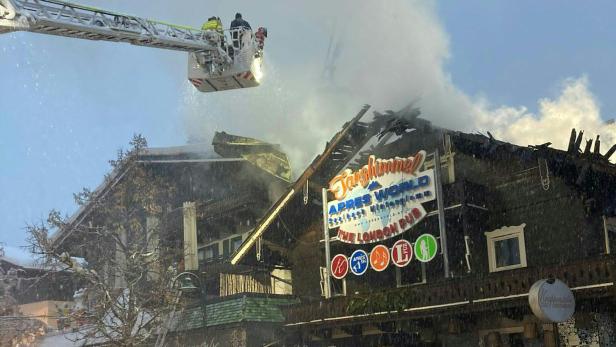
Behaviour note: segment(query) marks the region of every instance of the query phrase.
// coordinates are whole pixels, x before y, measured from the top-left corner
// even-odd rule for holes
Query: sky
[[[465,1],[355,0],[295,2],[280,0],[244,1],[221,1],[187,0],[180,2],[133,0],[80,0],[83,4],[198,28],[209,15],[219,15],[227,26],[237,10],[255,27],[268,27],[262,87],[208,94],[197,93],[186,80],[186,54],[122,44],[71,39],[27,33],[0,34],[0,161],[0,239],[11,257],[24,258],[25,223],[40,223],[53,207],[69,215],[77,210],[72,195],[83,187],[95,188],[109,169],[108,160],[114,158],[119,148],[125,148],[134,133],[142,133],[153,147],[183,145],[189,140],[209,142],[214,131],[225,131],[281,144],[290,157],[295,173],[323,149],[326,141],[367,102],[377,110],[398,109],[412,103],[420,107],[424,116],[435,124],[457,130],[491,132],[498,138],[524,145],[551,142],[557,147],[565,147],[571,127],[583,128],[590,137],[600,133],[604,147],[616,143],[616,126],[604,124],[616,115],[616,100],[610,96],[616,75],[611,63],[616,60],[616,33],[609,24],[616,7],[613,1]],[[326,66],[335,66],[334,76],[326,77],[323,72]],[[330,42],[339,54],[327,54]]]

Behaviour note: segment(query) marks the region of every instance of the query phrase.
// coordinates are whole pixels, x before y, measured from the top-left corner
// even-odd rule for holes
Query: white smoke
[[[445,68],[449,55],[448,36],[438,18],[433,2],[400,0],[374,1],[343,0],[334,2],[322,0],[290,4],[281,0],[271,0],[243,10],[245,18],[258,17],[271,31],[266,45],[265,74],[263,85],[257,88],[202,95],[186,82],[185,100],[180,107],[189,137],[208,141],[216,129],[281,144],[290,157],[295,172],[302,169],[323,147],[327,140],[366,103],[373,105],[373,110],[399,109],[413,101],[421,108],[423,117],[440,126],[461,131],[490,131],[499,138],[522,145],[552,142],[560,149],[566,146],[571,128],[583,129],[590,138],[600,133],[605,150],[616,141],[615,125],[603,125],[598,104],[588,87],[587,78],[569,79],[563,83],[562,94],[554,99],[539,99],[539,112],[533,115],[526,107],[492,106],[487,100],[470,98],[453,84]],[[334,61],[335,73],[332,79],[323,78],[323,70],[327,64],[326,55],[331,36],[338,43],[339,53]]]
[[[300,169],[321,150],[328,139],[366,103],[373,105],[373,110],[399,109],[414,101],[422,109],[424,116],[437,124],[455,129],[462,129],[469,124],[474,107],[467,97],[453,86],[443,67],[448,55],[448,40],[431,2],[395,0],[384,2],[347,0],[334,2],[317,1],[294,3],[292,7],[285,1],[269,1],[265,8],[289,9],[290,13],[281,18],[271,17],[270,37],[266,43],[265,78],[261,87],[244,90],[201,95],[186,83],[186,97],[181,109],[186,121],[186,128],[190,138],[209,138],[214,130],[223,130],[282,144],[284,149],[290,156],[295,170]],[[324,78],[323,71],[326,64],[326,54],[331,36],[338,45],[339,55],[332,61],[336,71],[331,79]],[[249,20],[249,13],[243,15]]]

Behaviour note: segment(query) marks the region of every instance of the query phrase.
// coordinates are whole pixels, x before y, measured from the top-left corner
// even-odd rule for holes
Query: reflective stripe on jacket
[[[216,30],[220,27],[221,30],[222,28],[222,24],[219,25],[220,21],[216,20],[210,20],[206,22],[205,22],[202,27],[202,30]]]

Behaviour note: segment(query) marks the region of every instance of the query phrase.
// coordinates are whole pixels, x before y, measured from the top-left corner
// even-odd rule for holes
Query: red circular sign
[[[376,245],[372,250],[370,254],[370,262],[371,266],[374,270],[379,272],[385,270],[389,264],[390,260],[389,250],[386,246],[382,245]]]
[[[348,260],[346,256],[342,254],[336,254],[338,255],[334,256],[331,262],[331,273],[333,277],[337,279],[341,279],[345,277],[349,269]]]
[[[409,241],[402,239],[395,242],[391,250],[391,255],[392,261],[394,265],[400,267],[404,267],[410,263],[413,257],[412,245]]]

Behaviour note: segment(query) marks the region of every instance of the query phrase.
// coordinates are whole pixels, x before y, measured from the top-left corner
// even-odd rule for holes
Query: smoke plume
[[[180,108],[184,118],[186,131],[190,139],[209,140],[215,130],[223,130],[281,144],[290,157],[296,173],[323,148],[325,142],[367,102],[377,110],[398,109],[412,102],[422,110],[422,116],[437,125],[456,130],[492,132],[499,138],[522,145],[550,142],[561,149],[565,146],[571,128],[583,129],[590,138],[600,133],[605,144],[616,142],[616,127],[603,124],[598,104],[591,92],[586,78],[568,79],[563,82],[561,94],[553,99],[538,99],[539,111],[535,115],[522,106],[492,106],[488,100],[469,97],[454,85],[445,68],[449,55],[448,36],[438,18],[433,2],[396,0],[382,1],[315,1],[290,4],[280,0],[271,0],[245,9],[244,16],[254,25],[268,25],[270,35],[266,43],[265,78],[261,87],[213,94],[201,94],[186,82],[185,96]]]
[[[436,16],[433,4],[426,2],[413,2],[398,0],[384,1],[314,1],[290,5],[283,1],[271,1],[264,7],[289,10],[281,17],[267,15],[270,35],[266,43],[265,78],[261,87],[251,89],[202,95],[187,84],[182,108],[189,139],[208,138],[216,128],[281,144],[290,157],[296,170],[304,166],[322,147],[329,138],[366,103],[373,105],[375,110],[398,109],[414,101],[422,109],[424,116],[439,125],[459,130],[467,125],[474,109],[467,97],[453,86],[443,67],[448,57],[448,39]],[[246,11],[244,18],[251,19]]]

